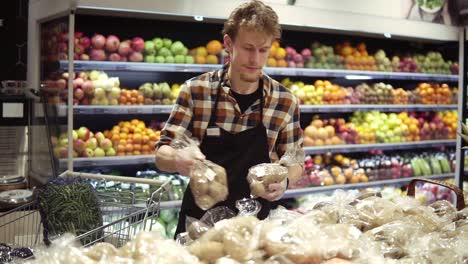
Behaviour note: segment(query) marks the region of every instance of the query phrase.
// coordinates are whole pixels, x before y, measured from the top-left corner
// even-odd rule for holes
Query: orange
[[[136,151],[141,151],[142,147],[141,144],[133,144],[133,150]]]
[[[277,66],[280,67],[287,67],[287,63],[286,60],[282,59],[281,59],[277,61]]]
[[[137,150],[134,150],[133,153],[133,155],[141,155],[141,152]]]
[[[207,51],[208,53],[214,55],[215,55],[221,52],[223,47],[222,46],[221,42],[217,40],[212,40],[206,45]]]
[[[120,141],[120,137],[119,134],[112,134],[111,141],[114,141],[112,142],[116,141]]]
[[[124,156],[127,154],[124,152],[117,152],[117,156]]]
[[[134,126],[138,125],[140,121],[137,119],[132,119],[130,122],[130,124]]]
[[[267,62],[267,66],[270,67],[277,67],[277,63],[276,59],[269,57],[271,58],[268,58]]]
[[[211,54],[207,56],[206,59],[206,63],[209,64],[218,64],[219,62],[218,57],[214,55]]]
[[[198,56],[202,57],[206,57],[208,55],[208,51],[207,51],[206,47],[202,46],[198,47],[197,47],[195,51],[195,57],[199,57]]]
[[[142,138],[141,134],[137,133],[133,135],[133,143],[139,144],[142,143]]]
[[[125,147],[126,152],[132,152],[134,150],[133,145],[128,143]]]
[[[132,97],[137,97],[139,94],[138,90],[135,89],[130,91]]]
[[[127,133],[127,135],[130,131],[130,128],[128,127],[124,127],[119,131],[122,133]]]
[[[150,149],[151,149],[149,145],[142,145],[141,149],[143,152],[146,151],[150,151]]]
[[[127,133],[120,133],[120,135],[119,135],[121,140],[124,139],[122,140],[126,140],[128,137]]]
[[[277,48],[280,46],[279,41],[275,40],[274,42],[273,40],[272,46],[273,46]]]
[[[136,97],[132,97],[130,100],[130,102],[133,106],[134,105],[137,103],[137,98]]]
[[[271,57],[275,57],[277,49],[277,47],[273,45],[272,46],[270,49],[269,55],[270,59]]]
[[[206,64],[206,58],[205,56],[197,55],[195,58],[195,63],[198,64]]]
[[[282,59],[284,59],[286,55],[286,50],[284,48],[280,47],[277,50],[276,55],[275,53],[275,58],[279,60]]]
[[[125,152],[125,146],[121,144],[120,143],[117,147],[117,152],[121,153],[119,152]]]

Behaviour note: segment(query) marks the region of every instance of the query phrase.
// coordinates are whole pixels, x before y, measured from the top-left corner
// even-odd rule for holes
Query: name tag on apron
[[[220,136],[220,128],[218,127],[215,127],[211,128],[207,128],[207,136],[211,136],[218,137]]]

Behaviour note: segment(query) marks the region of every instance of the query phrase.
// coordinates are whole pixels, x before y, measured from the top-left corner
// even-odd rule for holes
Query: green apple
[[[107,156],[116,156],[116,152],[114,148],[112,147],[108,149],[105,154]]]
[[[161,49],[164,45],[164,43],[162,39],[161,38],[157,38],[157,37],[153,39],[153,42],[156,49],[157,50]]]
[[[150,63],[154,63],[155,61],[155,56],[153,55],[147,55],[146,57],[145,55],[144,61]]]
[[[164,47],[170,49],[172,45],[172,40],[167,38],[164,38],[163,41]]]
[[[97,157],[103,157],[105,156],[105,152],[102,148],[98,147],[94,150],[94,156]]]
[[[164,57],[163,56],[159,56],[159,55],[155,57],[155,62],[158,63],[165,63],[166,62]]]
[[[175,63],[183,64],[185,61],[185,56],[183,55],[176,55],[175,58]]]
[[[167,63],[174,63],[175,62],[175,58],[172,56],[169,56],[165,57],[166,64]]]
[[[153,41],[145,41],[144,46],[144,50],[145,54],[150,55],[154,55],[156,53],[156,49],[155,44]]]
[[[185,59],[185,63],[188,64],[194,64],[194,60],[193,56],[186,56]]]

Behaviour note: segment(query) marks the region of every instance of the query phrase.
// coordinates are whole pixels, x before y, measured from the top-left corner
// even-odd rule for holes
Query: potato
[[[194,221],[189,225],[187,230],[189,235],[192,240],[195,240],[199,238],[206,232],[210,229],[210,227],[204,223],[200,221]]]
[[[208,194],[214,201],[218,202],[226,200],[226,199],[228,196],[228,190],[227,186],[220,183],[216,181],[212,181],[214,182],[210,182],[209,187]]]
[[[251,193],[256,196],[261,197],[262,197],[266,194],[266,190],[264,184],[258,181],[255,181],[250,184]]]
[[[286,179],[288,173],[288,169],[278,164],[268,163],[264,163],[251,167],[249,171],[247,178],[250,183],[255,182],[253,181],[258,181],[263,183],[265,189],[267,190],[270,184],[274,183],[278,183]]]
[[[100,261],[103,257],[107,257],[117,255],[118,251],[112,244],[106,243],[98,243],[91,247],[84,250],[84,254],[89,257],[96,261]]]
[[[194,194],[195,201],[198,206],[202,209],[206,210],[212,207],[216,204],[216,201],[211,198],[211,197],[207,195],[195,196]]]
[[[208,193],[209,189],[209,183],[204,181],[202,181],[196,178],[191,178],[189,184],[193,194],[196,195],[204,195]]]
[[[226,254],[232,258],[238,261],[243,262],[247,260],[248,260],[249,251],[248,249],[248,245],[249,245],[248,241],[241,236],[241,235],[234,232],[229,232],[229,234],[226,234],[223,241]]]
[[[209,167],[216,173],[215,180],[216,181],[219,183],[224,185],[227,186],[227,176],[226,172],[224,168],[218,165],[213,163],[215,165]]]
[[[213,263],[218,259],[224,256],[224,246],[223,244],[219,242],[209,241],[195,241],[195,242],[191,244],[188,248],[189,252],[194,255],[198,257],[201,261],[206,261],[209,263]]]

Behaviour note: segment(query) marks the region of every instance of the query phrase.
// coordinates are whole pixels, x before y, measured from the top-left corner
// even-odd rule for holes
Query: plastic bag
[[[200,155],[201,152],[198,146],[198,142],[184,135],[173,140],[171,144],[172,147],[179,150],[184,150],[181,155],[187,155],[186,159],[191,159],[196,160],[190,171],[190,178],[189,185],[192,191],[196,203],[201,209],[206,210],[211,208],[216,204],[227,199],[229,191],[228,192],[227,176],[224,168],[208,160],[197,160],[196,157]]]
[[[188,235],[190,239],[189,241],[184,241],[183,245],[187,245],[191,240],[195,240],[199,238],[210,229],[215,225],[215,223],[220,221],[224,219],[228,219],[234,217],[235,213],[227,207],[219,206],[208,210],[199,220],[195,218],[188,216],[186,218],[186,228]],[[182,242],[182,238],[178,239]]]
[[[369,197],[357,203],[355,207],[359,213],[359,218],[362,222],[363,226],[363,231],[366,231],[392,221],[403,218],[403,211],[392,202],[378,197]]]
[[[282,182],[287,178],[288,174],[288,169],[280,164],[272,163],[264,163],[256,165],[250,168],[248,174],[247,179],[250,185],[251,194],[256,197],[262,197],[269,192],[269,185],[273,183],[278,183]]]
[[[436,214],[445,221],[447,222],[451,222],[457,219],[457,209],[449,202],[445,200],[439,200],[429,205],[429,207],[430,207],[434,209],[434,213]]]
[[[296,144],[293,148],[289,149],[286,151],[278,162],[278,164],[285,166],[301,165],[301,167],[304,163],[305,159],[305,153],[303,149],[300,145]]]
[[[258,250],[260,231],[260,220],[252,216],[238,216],[233,218],[222,220],[216,223],[214,227],[208,231],[199,239],[193,242],[188,248],[191,253],[196,256],[202,261],[209,263],[213,263],[220,258],[226,256],[239,262],[243,262],[261,257],[261,254]]]

